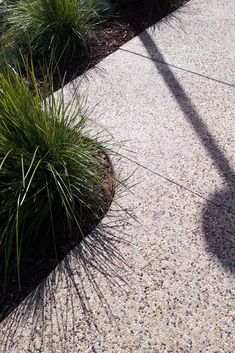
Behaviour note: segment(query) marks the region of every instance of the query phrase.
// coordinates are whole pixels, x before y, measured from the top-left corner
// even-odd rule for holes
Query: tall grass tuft
[[[95,36],[95,29],[100,23],[102,15],[108,6],[107,2],[95,0],[22,0],[16,1],[9,0],[5,6],[4,34],[2,39],[4,43],[17,42],[17,46],[30,47],[34,55],[47,56],[53,54],[57,60],[64,54],[65,59],[69,60],[74,51],[85,45],[89,40]]]
[[[81,237],[86,222],[101,218],[111,198],[110,190],[104,180],[111,180],[111,172],[104,163],[104,156],[105,148],[95,139],[88,138],[84,135],[87,119],[87,111],[83,106],[83,97],[73,97],[69,104],[65,103],[63,92],[58,96],[52,93],[47,99],[48,89],[46,84],[39,90],[33,73],[27,76],[31,83],[31,90],[28,85],[27,80],[10,68],[0,75],[0,259],[0,271],[4,271],[4,280],[6,284],[12,273],[16,273],[20,285],[21,260],[25,253],[30,253],[42,242],[48,243],[52,238],[56,249],[58,222]]]

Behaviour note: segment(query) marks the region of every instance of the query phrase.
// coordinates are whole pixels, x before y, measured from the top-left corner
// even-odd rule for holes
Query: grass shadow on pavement
[[[98,303],[99,312],[103,312],[112,325],[116,325],[111,308],[103,292],[118,293],[128,293],[131,284],[126,281],[126,274],[132,271],[120,251],[120,245],[128,246],[129,242],[124,230],[126,225],[130,223],[130,218],[124,211],[117,215],[117,210],[111,210],[106,218],[106,224],[102,223],[61,261],[55,270],[1,323],[1,349],[5,352],[19,351],[21,342],[25,343],[24,352],[54,352],[58,350],[62,353],[71,352],[71,347],[74,347],[74,353],[79,351],[77,345],[79,341],[78,336],[87,331],[97,332],[99,328],[99,316],[95,312],[94,303]],[[68,348],[65,343],[70,343]]]

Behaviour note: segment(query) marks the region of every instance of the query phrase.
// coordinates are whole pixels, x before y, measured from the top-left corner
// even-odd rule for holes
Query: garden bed
[[[111,15],[104,19],[101,19],[99,24],[96,24],[92,30],[93,33],[86,42],[81,44],[78,42],[73,51],[72,55],[61,47],[60,49],[63,53],[58,66],[54,72],[54,88],[59,89],[61,82],[61,77],[65,78],[65,84],[94,66],[107,56],[114,52],[124,44],[147,28],[154,24],[162,18],[169,14],[188,0],[143,0],[139,1],[133,0],[129,2],[123,0],[121,1],[113,1],[115,4],[120,2],[120,6],[113,6]],[[34,63],[38,80],[41,81],[41,75],[42,57],[36,53],[33,57]],[[28,49],[24,46],[20,48],[22,52],[27,55]],[[13,59],[17,56],[13,50]],[[43,65],[47,62],[44,56]],[[57,67],[58,61],[55,62]],[[155,6],[151,6],[152,2]],[[49,61],[51,65],[51,57]]]

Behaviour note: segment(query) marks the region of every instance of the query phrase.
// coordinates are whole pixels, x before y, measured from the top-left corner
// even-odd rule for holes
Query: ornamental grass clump
[[[10,278],[17,278],[20,286],[21,268],[21,263],[25,256],[31,256],[42,244],[46,248],[50,243],[54,246],[56,256],[57,241],[61,236],[65,236],[71,232],[79,239],[84,235],[84,230],[101,218],[110,203],[111,197],[111,190],[108,185],[112,179],[111,170],[107,166],[106,150],[97,140],[83,135],[87,120],[87,112],[83,107],[82,98],[74,96],[68,105],[64,102],[63,88],[60,95],[51,94],[48,98],[48,85],[44,85],[39,90],[33,73],[27,79],[9,68],[8,72],[0,73],[0,274],[6,284]],[[30,89],[28,84],[30,80]]]
[[[74,52],[87,44],[95,35],[95,29],[100,23],[102,14],[106,12],[107,2],[91,0],[23,0],[15,1],[9,0],[5,3],[4,12],[5,10],[4,28],[2,42],[6,44],[12,43],[24,48],[31,48],[33,54],[40,56],[49,56],[53,55],[57,60],[62,56],[68,61]]]

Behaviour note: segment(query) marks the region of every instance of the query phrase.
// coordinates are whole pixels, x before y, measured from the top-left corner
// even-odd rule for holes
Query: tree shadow
[[[139,37],[156,68],[158,72],[162,77],[165,83],[181,110],[185,119],[189,124],[191,128],[197,135],[199,141],[207,152],[211,159],[213,164],[221,178],[224,180],[225,187],[221,190],[217,190],[207,201],[202,217],[203,230],[208,251],[214,254],[221,263],[224,266],[231,271],[235,271],[235,218],[235,172],[229,160],[211,133],[208,127],[198,113],[195,105],[182,86],[179,82],[170,66],[166,63],[163,55],[150,35],[149,31],[144,31]],[[153,48],[157,59],[152,58],[152,52]]]

